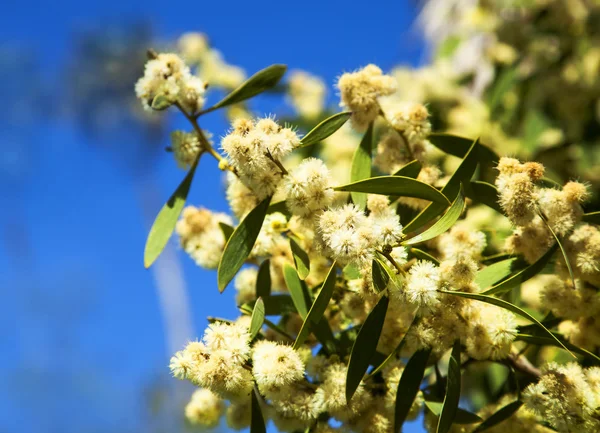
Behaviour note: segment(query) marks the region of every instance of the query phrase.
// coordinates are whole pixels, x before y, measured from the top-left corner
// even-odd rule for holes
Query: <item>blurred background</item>
[[[203,332],[207,315],[236,318],[233,289],[218,295],[215,272],[203,271],[172,242],[151,270],[145,270],[142,263],[144,243],[153,218],[184,175],[167,152],[169,130],[186,125],[176,113],[150,117],[141,116],[132,86],[142,74],[146,48],[169,49],[184,31],[203,31],[228,62],[241,66],[250,74],[275,62],[310,71],[326,81],[330,105],[338,104],[333,85],[338,74],[372,62],[387,70],[397,64],[419,65],[427,59],[423,40],[414,24],[418,6],[413,1],[370,1],[368,11],[356,2],[307,0],[300,3],[258,1],[188,2],[129,1],[79,2],[22,2],[6,0],[0,18],[0,89],[2,112],[0,119],[0,272],[0,432],[176,432],[185,429],[182,409],[193,389],[169,377],[168,361],[173,352]],[[188,202],[227,212],[222,177],[212,159],[203,159]],[[283,99],[265,96],[251,106],[260,114],[292,112]],[[222,112],[203,117],[202,126],[218,138],[228,127]],[[217,93],[209,96],[209,103],[217,100]]]

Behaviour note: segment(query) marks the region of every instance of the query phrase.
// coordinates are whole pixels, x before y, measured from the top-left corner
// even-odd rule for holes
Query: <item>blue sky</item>
[[[6,1],[0,19],[0,45],[33,56],[38,76],[15,73],[0,88],[9,93],[7,112],[14,113],[24,104],[36,114],[24,119],[7,115],[0,123],[0,190],[4,212],[0,212],[0,287],[3,295],[0,305],[0,372],[0,432],[51,432],[160,431],[160,424],[151,420],[144,397],[157,384],[169,383],[167,365],[169,356],[152,275],[142,267],[142,251],[148,229],[140,205],[140,184],[156,199],[156,211],[183,177],[166,152],[145,169],[144,183],[117,161],[131,144],[131,137],[115,137],[111,152],[101,151],[80,129],[73,118],[59,113],[64,91],[63,71],[73,45],[74,32],[138,20],[149,21],[158,40],[169,41],[185,31],[204,31],[229,62],[240,65],[250,73],[276,62],[320,74],[331,86],[338,74],[372,62],[386,69],[401,63],[418,64],[422,58],[422,41],[411,23],[416,12],[413,2],[370,1],[362,2],[308,0],[301,2],[234,1],[206,2],[124,1],[83,2],[79,1],[29,2]],[[234,317],[233,290],[218,295],[215,273],[202,271],[181,253],[196,333],[202,333],[207,315]],[[203,160],[189,202],[225,211],[220,178],[213,161]],[[203,127],[219,137],[226,126],[219,114],[208,117]],[[41,84],[47,99],[23,98]],[[5,56],[1,65],[15,63],[17,57]],[[330,86],[331,103],[337,102]],[[173,126],[181,123],[173,116]]]

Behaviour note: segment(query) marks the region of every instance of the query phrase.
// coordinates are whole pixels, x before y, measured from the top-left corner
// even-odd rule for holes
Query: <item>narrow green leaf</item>
[[[413,178],[416,178],[420,172],[422,167],[421,163],[417,160],[413,160],[402,167],[392,174],[395,176],[401,176]]]
[[[469,182],[475,171],[478,161],[478,152],[481,146],[478,139],[473,142],[465,153],[465,156],[461,164],[441,191],[449,200],[454,200],[460,192],[461,184],[465,184]],[[424,209],[411,221],[404,227],[404,233],[409,233],[415,231],[419,228],[428,223],[443,212],[447,206],[437,203],[431,203]]]
[[[293,347],[296,349],[301,346],[309,335],[312,325],[320,322],[323,317],[334,291],[336,279],[336,275],[335,262],[334,262],[328,273],[319,293],[311,307],[296,339]]]
[[[340,112],[322,121],[307,134],[302,138],[301,143],[302,147],[317,143],[334,134],[338,129],[342,127],[351,116],[351,112]]]
[[[234,228],[231,226],[223,222],[219,222],[219,225],[224,236],[226,243],[234,232]]]
[[[434,238],[445,232],[451,228],[459,218],[461,216],[464,206],[464,199],[463,194],[459,193],[447,212],[434,224],[429,228],[423,232],[413,237],[402,242],[403,245],[411,245],[423,242]]]
[[[254,339],[260,331],[264,323],[265,317],[265,307],[263,299],[260,296],[256,301],[253,308],[252,313],[250,327],[250,340]]]
[[[477,272],[475,283],[482,289],[492,286],[510,275],[514,270],[514,266],[518,259],[516,258],[509,258],[509,259],[498,262],[488,266]]]
[[[275,213],[278,212],[287,216],[291,215],[287,207],[286,202],[284,199],[283,201],[279,201],[274,203],[271,203],[268,209],[267,214]]]
[[[381,371],[388,363],[394,359],[396,359],[396,355],[401,351],[405,344],[406,340],[406,335],[408,335],[414,327],[418,324],[419,318],[415,317],[411,323],[411,324],[399,343],[396,347],[381,363],[377,364],[373,370],[368,375],[367,379],[371,378]]]
[[[220,108],[244,101],[257,95],[273,87],[278,83],[285,73],[287,69],[287,65],[275,64],[257,72],[249,78],[237,88],[230,93],[215,105],[203,111],[202,115]]]
[[[361,274],[359,268],[353,263],[349,263],[342,270],[344,278],[348,280],[357,279],[361,278]]]
[[[453,423],[458,424],[471,424],[481,422],[482,418],[475,414],[466,410],[457,407],[456,415]],[[443,403],[431,400],[425,400],[425,404],[430,411],[435,415],[439,417],[442,411],[443,407]]]
[[[372,177],[372,152],[373,130],[373,122],[371,122],[353,156],[351,171],[351,182],[355,182]],[[351,192],[352,201],[364,210],[366,206],[367,196],[365,193],[355,192]]]
[[[151,108],[156,111],[162,111],[168,108],[173,105],[173,101],[169,100],[168,98],[161,94],[155,96],[151,104]]]
[[[569,352],[573,356],[574,356],[561,341],[540,322],[534,317],[526,311],[511,303],[502,299],[497,298],[485,295],[486,294],[470,293],[442,290],[440,292],[488,303],[508,310],[522,317],[523,317],[539,326],[544,332],[558,343],[561,347]]]
[[[486,430],[499,424],[510,417],[519,410],[523,403],[519,399],[504,406],[497,411],[488,418],[473,431],[473,433],[480,433]]]
[[[518,81],[518,71],[517,67],[511,67],[511,68],[504,70],[495,81],[494,87],[493,85],[488,96],[488,109],[493,113],[501,103],[504,96]]]
[[[567,253],[561,241],[557,235],[548,222],[545,216],[540,212],[539,215],[542,219],[549,230],[555,239],[557,244],[560,249],[569,273],[573,287],[574,289],[576,286],[575,279],[571,264]]]
[[[263,297],[271,295],[271,284],[270,264],[270,260],[266,259],[260,264],[257,276],[256,287],[256,297]]]
[[[408,177],[398,176],[378,176],[334,188],[337,191],[342,191],[361,192],[375,194],[390,195],[420,198],[441,204],[443,209],[451,202],[439,191],[430,185]]]
[[[250,433],[266,433],[266,428],[264,418],[260,406],[258,398],[258,392],[255,388],[252,393],[251,406],[251,418]]]
[[[482,294],[489,295],[503,293],[515,287],[528,280],[542,271],[553,255],[558,247],[555,243],[540,259],[529,266],[518,272],[511,277],[501,281],[502,282],[497,283],[484,292]]]
[[[431,349],[425,349],[415,352],[406,365],[403,372],[398,385],[395,404],[394,427],[394,432],[399,433],[410,411],[412,405],[419,391],[425,370],[431,351]]]
[[[359,332],[353,345],[350,357],[346,381],[346,388],[345,393],[347,402],[349,402],[363,378],[369,366],[376,349],[383,326],[389,302],[388,296],[383,296],[366,319]]]
[[[295,313],[296,309],[291,297],[288,295],[273,295],[261,297],[265,308],[265,316],[279,316],[288,313]],[[241,306],[239,308],[252,313],[255,303],[258,301],[254,300]]]
[[[481,181],[471,181],[466,191],[466,196],[477,202],[485,205],[501,214],[505,214],[498,202],[498,191],[496,187],[489,183]]]
[[[378,260],[372,259],[372,274],[373,284],[376,290],[380,293],[386,289],[389,282],[390,278],[383,266]]]
[[[294,261],[299,277],[303,280],[307,277],[310,272],[310,264],[308,255],[299,245],[296,240],[290,237],[290,246]]]
[[[432,133],[428,138],[431,143],[438,148],[446,153],[463,159],[468,153],[473,143],[474,139],[457,136],[445,133]],[[487,161],[497,163],[500,159],[499,155],[487,146],[480,143],[477,153],[477,159],[480,161]]]
[[[600,211],[595,211],[597,212],[590,212],[583,215],[583,221],[590,223],[596,224],[600,225]]]
[[[411,247],[409,251],[409,257],[413,257],[421,260],[425,260],[430,261],[437,265],[439,265],[440,261],[428,253],[422,250],[412,247]]]
[[[295,307],[302,318],[305,319],[308,313],[308,309],[307,304],[305,283],[300,279],[295,268],[286,263],[284,266],[284,279]]]
[[[218,287],[220,292],[223,292],[229,283],[234,277],[246,260],[252,249],[261,229],[270,201],[271,197],[267,197],[254,208],[240,223],[234,231],[226,244],[218,266]]]
[[[457,339],[454,343],[450,359],[449,359],[447,379],[446,384],[446,392],[441,412],[437,429],[437,433],[447,433],[450,429],[455,419],[458,409],[461,391],[461,380],[460,357],[461,348],[460,344],[460,340]]]
[[[199,159],[198,157],[181,183],[158,214],[151,228],[145,245],[144,256],[144,264],[145,268],[149,268],[160,255],[168,242],[175,228],[179,216],[185,204]]]
[[[544,346],[551,346],[563,348],[557,343],[557,338],[561,341],[563,345],[573,352],[590,358],[594,360],[594,364],[597,365],[600,363],[600,357],[592,352],[585,349],[577,346],[564,340],[561,336],[553,332],[556,338],[554,339],[543,336],[532,335],[521,333],[517,334],[515,340],[519,341],[523,341],[529,344]]]

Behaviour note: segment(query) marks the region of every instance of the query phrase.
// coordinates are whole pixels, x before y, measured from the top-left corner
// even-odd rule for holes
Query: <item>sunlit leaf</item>
[[[250,433],[266,433],[266,429],[263,415],[260,406],[258,398],[258,393],[255,388],[252,393],[251,404],[251,418]]]
[[[482,420],[479,416],[473,413],[463,409],[457,408],[456,414],[453,423],[458,424],[471,424],[481,422]],[[444,403],[430,400],[425,400],[425,404],[430,411],[435,415],[439,417],[442,411]]]
[[[519,410],[523,403],[518,400],[510,403],[504,406],[497,411],[488,418],[473,431],[473,433],[480,433],[486,430],[499,424],[505,420],[509,418]]]
[[[213,106],[203,111],[202,114],[210,112],[220,108],[244,101],[274,87],[278,83],[285,73],[287,69],[287,65],[275,64],[259,71],[253,75],[238,87]]]
[[[517,286],[533,277],[542,271],[553,255],[558,247],[555,243],[541,258],[529,266],[523,269],[512,276],[494,285],[484,292],[482,294],[489,295],[496,294],[505,292]]]
[[[446,392],[443,403],[437,428],[437,433],[447,433],[451,428],[457,414],[461,391],[461,379],[460,356],[461,349],[460,340],[457,339],[454,343],[450,359],[449,360],[446,384]]]
[[[284,279],[293,302],[302,319],[305,319],[308,313],[307,294],[307,289],[304,282],[299,277],[296,269],[287,263],[284,266]]]
[[[569,352],[573,356],[574,356],[564,344],[538,320],[526,311],[511,303],[502,299],[483,294],[441,290],[440,292],[456,296],[458,296],[483,302],[497,306],[508,310],[532,322],[539,326],[541,330],[543,330],[545,334],[556,341],[561,347]]]
[[[303,280],[307,277],[310,272],[310,263],[308,255],[298,244],[296,240],[290,237],[290,246],[294,261],[299,277]]]
[[[163,251],[171,236],[175,228],[179,216],[185,204],[199,159],[199,157],[191,167],[189,171],[181,183],[158,214],[150,230],[146,243],[144,253],[144,267],[149,268]]]
[[[350,112],[340,112],[322,121],[301,139],[301,146],[307,146],[321,141],[335,133],[338,129],[342,127],[346,121],[350,118],[351,114]]]
[[[336,279],[335,261],[331,267],[318,295],[313,303],[299,332],[294,344],[294,348],[296,349],[302,345],[308,336],[313,325],[319,323],[323,317],[334,291]]]
[[[270,259],[265,259],[261,264],[258,271],[256,283],[256,297],[265,297],[271,295],[271,284],[270,263]]]
[[[430,185],[408,177],[398,176],[379,176],[352,183],[334,188],[337,191],[348,191],[408,197],[420,198],[442,204],[442,209],[449,204],[448,199],[439,191]]]
[[[350,401],[363,378],[370,364],[372,358],[375,353],[384,322],[389,302],[387,295],[382,297],[366,319],[359,332],[353,345],[348,366],[345,395],[346,395],[346,402]]]
[[[434,257],[430,254],[422,250],[412,247],[409,250],[409,258],[412,257],[416,258],[420,260],[425,260],[430,261],[436,264],[437,265],[439,265],[439,260]]]
[[[373,122],[371,122],[353,156],[351,171],[351,182],[354,182],[370,178],[372,174],[372,151],[373,129]],[[365,193],[351,192],[352,201],[364,210],[366,206],[367,196]]]
[[[482,289],[492,286],[510,275],[514,270],[514,266],[518,259],[516,258],[509,258],[509,259],[494,263],[478,271],[474,282]]]
[[[429,228],[423,232],[413,237],[402,242],[403,245],[411,245],[427,241],[436,237],[444,233],[454,225],[461,215],[464,207],[464,199],[463,195],[459,193],[450,207],[444,215]]]
[[[218,287],[220,292],[224,291],[226,287],[236,274],[248,257],[260,232],[270,201],[270,197],[267,197],[254,208],[240,223],[234,231],[226,244],[218,266]]]
[[[415,398],[419,392],[424,373],[431,351],[431,349],[423,349],[414,353],[406,365],[403,371],[398,385],[395,404],[394,427],[394,432],[397,433],[401,431],[402,426],[406,419],[409,413]]]
[[[357,279],[361,278],[361,275],[360,270],[357,265],[353,263],[349,263],[342,270],[344,278],[348,280]]]
[[[265,306],[263,300],[259,297],[256,301],[254,307],[252,311],[251,321],[249,331],[250,329],[250,340],[254,339],[261,329],[264,323],[265,317]]]
[[[168,108],[173,105],[173,101],[161,94],[160,94],[156,96],[155,96],[151,104],[151,108],[154,110],[158,111],[162,111]]]
[[[223,222],[219,222],[219,225],[226,241],[230,238],[234,231],[234,228],[231,226]]]

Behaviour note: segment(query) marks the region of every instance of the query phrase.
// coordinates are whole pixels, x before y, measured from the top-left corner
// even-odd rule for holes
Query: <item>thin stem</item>
[[[541,375],[541,371],[533,365],[531,363],[525,356],[515,353],[511,353],[507,359],[507,363],[514,368],[514,369],[534,378],[539,378]]]
[[[265,324],[274,331],[278,333],[292,342],[294,342],[295,338],[281,329],[281,328],[269,320],[265,318],[264,321]]]
[[[265,156],[273,162],[280,170],[283,175],[287,175],[288,173],[288,171],[283,166],[280,161],[276,159],[271,155],[270,151],[267,150],[266,154],[265,152]]]
[[[381,254],[385,257],[385,258],[389,260],[392,265],[396,268],[397,272],[397,274],[402,274],[403,276],[407,276],[403,268],[399,266],[397,262],[394,259],[389,252],[385,252],[380,250],[376,250]]]

